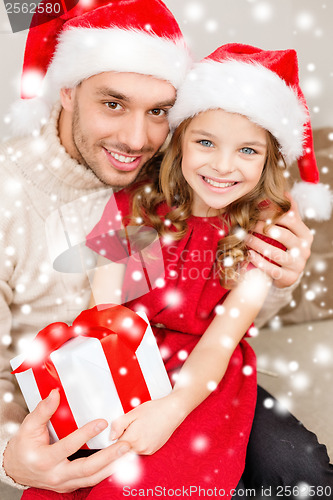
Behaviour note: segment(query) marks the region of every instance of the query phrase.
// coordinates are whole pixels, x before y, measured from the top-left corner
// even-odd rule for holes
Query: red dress
[[[166,368],[172,383],[174,382],[173,374],[181,368],[185,356],[190,353],[215,316],[215,308],[223,303],[228,291],[220,286],[215,259],[218,241],[228,229],[217,217],[205,218],[191,216],[188,220],[188,231],[180,241],[163,241],[161,247],[165,277],[161,277],[160,259],[155,258],[161,246],[151,245],[149,254],[153,253],[151,266],[142,266],[142,259],[138,258],[138,252],[129,249],[128,237],[123,246],[116,243],[117,233],[121,223],[128,224],[129,200],[128,190],[122,190],[111,198],[100,221],[87,238],[87,246],[113,260],[125,259],[126,267],[122,298],[124,305],[134,310],[144,309],[149,319],[163,357]],[[255,353],[243,338],[233,353],[226,373],[216,390],[190,414],[161,449],[151,456],[141,456],[142,473],[139,482],[131,486],[137,488],[153,488],[159,484],[172,489],[195,486],[207,489],[218,488],[229,492],[238,484],[244,467],[246,448],[252,423],[256,399],[256,382]],[[118,498],[116,485],[108,480],[106,486],[110,499]],[[169,210],[165,204],[157,209],[162,218]],[[143,292],[142,282],[147,290],[147,281],[151,290],[140,297],[140,286]],[[114,200],[115,200],[122,217],[115,217]],[[119,487],[119,497],[123,497]]]
[[[158,343],[171,383],[184,362],[184,358],[191,352],[215,316],[215,308],[222,304],[229,291],[221,287],[216,269],[215,259],[218,242],[227,229],[218,217],[204,218],[191,216],[188,220],[188,231],[180,241],[154,242],[149,248],[147,260],[143,259],[139,251],[141,245],[133,242],[132,236],[123,238],[119,236],[120,223],[128,224],[126,217],[129,212],[129,196],[127,190],[122,190],[110,199],[101,219],[87,238],[87,246],[112,260],[127,263],[123,291],[122,304],[135,310],[145,310]],[[205,496],[217,496],[230,498],[241,477],[244,468],[246,451],[254,413],[257,387],[256,380],[255,353],[243,338],[232,355],[226,373],[217,388],[196,409],[192,411],[161,449],[152,456],[138,456],[140,475],[131,481],[126,472],[123,483],[116,474],[91,489],[78,490],[75,494],[60,495],[48,492],[45,497],[41,495],[42,490],[29,489],[23,498],[110,499],[123,499],[134,488],[137,496],[160,497],[176,496],[198,498]],[[157,211],[163,217],[169,210],[166,205],[161,205]],[[121,217],[116,213],[116,201]],[[29,496],[28,492],[37,496]]]

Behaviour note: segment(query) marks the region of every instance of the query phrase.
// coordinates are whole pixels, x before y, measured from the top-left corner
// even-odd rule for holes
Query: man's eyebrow
[[[130,100],[129,97],[124,94],[123,94],[116,90],[106,87],[102,87],[97,89],[96,90],[96,95],[109,98],[115,98],[121,100],[128,101]]]
[[[132,99],[130,97],[126,95],[121,93],[117,90],[112,89],[108,87],[102,87],[97,89],[96,90],[96,95],[106,98],[111,98],[121,100],[127,102],[128,102]],[[171,99],[171,100],[162,101],[157,103],[152,106],[152,109],[159,108],[164,108],[171,107],[175,104],[175,99]]]
[[[164,101],[157,103],[153,106],[153,109],[156,108],[172,107],[175,103],[175,99],[171,99],[173,100]]]
[[[96,90],[96,93],[98,96],[115,99],[119,99],[120,101],[124,101],[128,102],[132,99],[130,97],[124,94],[122,94],[117,90],[112,89],[108,87],[101,87]],[[158,102],[152,106],[152,109],[159,108],[171,108],[175,103],[176,99],[172,99],[170,100]]]

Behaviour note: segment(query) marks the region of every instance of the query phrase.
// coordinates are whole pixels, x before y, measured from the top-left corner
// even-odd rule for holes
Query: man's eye
[[[211,141],[207,140],[200,140],[199,143],[200,144],[204,146],[205,147],[213,147],[213,143]]]
[[[105,102],[106,106],[110,109],[115,110],[121,109],[121,107],[119,103],[113,102]]]
[[[256,151],[253,149],[249,147],[244,147],[243,149],[242,147],[240,151],[245,154],[251,155],[252,154],[256,154]]]
[[[153,109],[149,112],[154,116],[161,116],[166,115],[166,110],[161,109],[157,108],[155,109]]]

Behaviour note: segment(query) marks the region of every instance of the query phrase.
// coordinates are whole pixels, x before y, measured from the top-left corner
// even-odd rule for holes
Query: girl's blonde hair
[[[146,166],[144,170],[144,182],[139,182],[132,191],[132,210],[131,225],[147,225],[155,228],[160,236],[171,234],[174,240],[180,240],[187,232],[187,220],[191,214],[192,200],[192,189],[186,181],[182,173],[182,145],[185,132],[192,118],[187,118],[176,128],[162,160],[162,154],[155,155]],[[284,173],[286,165],[280,153],[277,140],[267,131],[267,156],[261,177],[257,185],[246,195],[229,205],[227,209],[227,217],[223,213],[223,221],[227,224],[229,229],[228,234],[219,241],[216,256],[217,264],[219,271],[221,284],[226,288],[232,288],[236,282],[247,258],[248,252],[244,239],[240,235],[240,228],[247,233],[253,230],[260,217],[261,205],[269,200],[273,209],[269,224],[265,225],[264,232],[277,218],[290,209],[290,201],[285,195],[287,185]],[[162,219],[157,213],[157,206],[165,201],[171,209]],[[224,266],[224,261],[228,256],[228,266]],[[165,225],[165,219],[170,221],[169,225]]]

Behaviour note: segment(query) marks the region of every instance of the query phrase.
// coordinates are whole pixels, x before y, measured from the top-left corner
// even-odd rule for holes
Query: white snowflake
[[[252,12],[253,17],[257,22],[261,22],[262,23],[270,21],[273,16],[273,11],[272,7],[269,3],[265,2],[259,2],[253,7]]]
[[[141,472],[141,465],[140,458],[134,452],[129,452],[114,462],[113,469],[114,471],[112,477],[117,483],[129,485],[136,482],[140,478]]]
[[[304,31],[309,30],[313,27],[314,23],[314,19],[313,15],[309,12],[308,11],[304,11],[299,13],[298,13],[295,20],[296,24],[296,25],[299,29],[304,30]]]
[[[203,18],[204,14],[204,8],[202,3],[196,2],[189,2],[185,7],[184,11],[186,19],[193,22],[197,22],[201,20]]]

